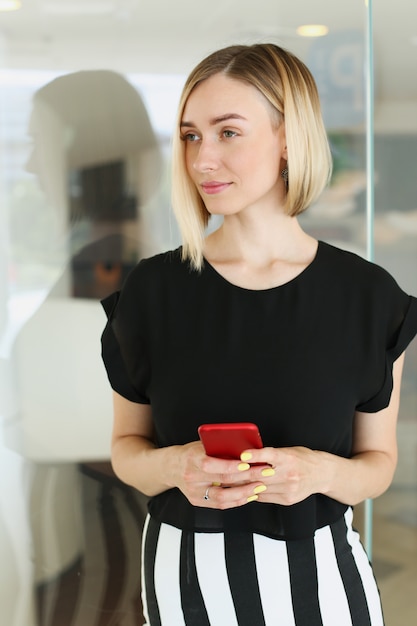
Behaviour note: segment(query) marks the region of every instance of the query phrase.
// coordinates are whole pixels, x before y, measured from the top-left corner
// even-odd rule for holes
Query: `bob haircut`
[[[322,117],[318,92],[314,79],[306,66],[293,54],[273,44],[262,43],[251,45],[238,45],[230,46],[210,54],[196,66],[187,79],[181,95],[172,146],[172,206],[183,238],[182,258],[189,261],[194,269],[201,269],[203,262],[203,248],[204,232],[211,216],[187,172],[185,161],[185,144],[180,135],[180,125],[187,100],[198,84],[219,73],[257,88],[270,104],[278,120],[278,125],[285,123],[288,163],[288,177],[285,209],[288,215],[295,216],[302,212],[317,199],[330,179],[332,163],[329,145]]]

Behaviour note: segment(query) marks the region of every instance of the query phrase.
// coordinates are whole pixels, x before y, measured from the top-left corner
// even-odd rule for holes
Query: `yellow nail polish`
[[[262,476],[267,477],[275,475],[275,470],[272,468],[266,468],[261,471]]]
[[[248,461],[252,458],[252,454],[248,452],[243,452],[240,457],[241,461]]]
[[[249,503],[253,501],[255,501],[259,498],[258,497],[257,495],[253,495],[247,498],[247,502]]]
[[[213,481],[212,486],[216,487],[220,487],[221,486],[221,482],[214,482]]]
[[[264,485],[260,485],[256,487],[255,487],[253,491],[254,494],[258,494],[263,492],[268,488]]]
[[[238,466],[238,470],[241,471],[245,471],[249,469],[250,467],[251,466],[247,463],[240,463]]]

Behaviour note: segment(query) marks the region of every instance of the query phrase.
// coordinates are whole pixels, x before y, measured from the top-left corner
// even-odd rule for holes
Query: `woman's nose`
[[[219,155],[218,150],[214,142],[210,141],[211,142],[202,140],[199,145],[193,164],[194,169],[199,172],[210,171],[214,170],[218,168],[219,160]]]

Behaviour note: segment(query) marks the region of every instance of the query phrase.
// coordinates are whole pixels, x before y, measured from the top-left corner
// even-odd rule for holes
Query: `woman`
[[[103,303],[110,318],[103,336],[103,355],[114,393],[113,467],[121,479],[151,497],[143,539],[143,595],[145,616],[149,625],[242,626],[359,626],[383,624],[379,595],[370,566],[352,525],[352,505],[383,493],[391,482],[396,463],[395,433],[404,350],[417,331],[417,300],[405,294],[382,268],[311,237],[302,230],[296,217],[316,199],[330,178],[331,160],[314,81],[306,67],[290,53],[272,44],[223,48],[202,61],[189,76],[182,95],[173,147],[173,204],[184,239],[182,248],[142,261],[131,274],[121,292]],[[265,448],[245,451],[239,461],[207,457],[196,433],[201,423],[253,421],[259,426]],[[211,215],[224,215],[222,226],[205,238],[203,232]]]

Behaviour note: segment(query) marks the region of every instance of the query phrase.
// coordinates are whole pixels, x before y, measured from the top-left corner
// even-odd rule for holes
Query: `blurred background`
[[[101,361],[99,339],[106,319],[98,300],[118,288],[129,270],[140,258],[180,245],[170,206],[170,144],[178,99],[186,75],[201,58],[217,48],[234,43],[274,42],[293,51],[308,64],[318,84],[335,164],[331,185],[302,218],[304,228],[316,237],[366,256],[387,268],[405,290],[417,296],[417,9],[414,0],[379,0],[372,6],[362,0],[335,3],[331,0],[259,0],[212,0],[208,5],[188,0],[20,0],[0,0],[0,619],[0,626],[130,626],[141,624],[140,583],[140,538],[147,500],[115,479],[108,459],[112,414],[111,395]],[[374,503],[372,521],[372,555],[385,609],[387,626],[411,626],[417,613],[417,341],[408,349],[398,430],[400,458],[392,488]],[[357,526],[364,527],[363,506],[355,511]]]

